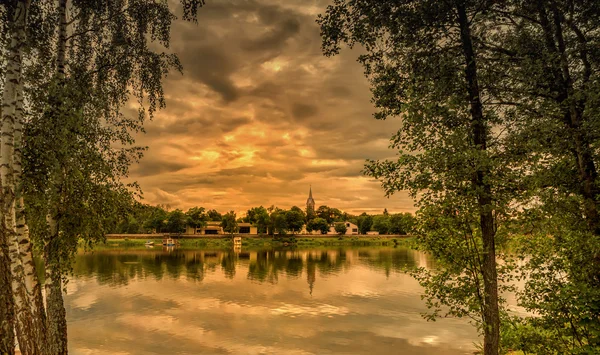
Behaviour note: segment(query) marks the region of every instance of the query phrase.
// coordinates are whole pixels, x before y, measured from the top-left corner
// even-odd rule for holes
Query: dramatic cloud
[[[317,205],[326,204],[349,212],[412,211],[413,203],[404,192],[385,199],[379,183],[361,174],[365,160],[393,158],[394,152],[388,149],[389,139],[398,127],[397,120],[379,121],[374,120],[369,87],[361,67],[356,61],[359,50],[344,50],[340,56],[326,58],[321,54],[319,29],[314,19],[325,10],[329,1],[221,0],[208,2],[201,10],[197,24],[178,21],[173,25],[171,50],[179,55],[184,67],[184,74],[171,73],[165,81],[166,109],[158,113],[146,128],[147,133],[138,137],[138,144],[150,147],[145,158],[132,171],[132,178],[138,181],[144,191],[145,202],[153,204],[161,203],[185,209],[196,205],[225,211],[233,209],[240,212],[257,205],[287,207],[304,205],[311,184]]]

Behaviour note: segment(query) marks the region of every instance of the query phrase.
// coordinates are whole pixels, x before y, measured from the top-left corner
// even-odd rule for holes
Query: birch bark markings
[[[31,354],[44,354],[45,336],[45,310],[40,286],[33,257],[33,246],[30,239],[29,230],[25,218],[24,200],[22,194],[22,155],[24,116],[23,85],[21,81],[17,91],[17,100],[14,135],[14,163],[15,197],[16,235],[15,242],[18,248],[20,265],[19,275],[22,297],[26,298],[27,308],[27,333],[26,337],[31,344]],[[21,353],[26,354],[23,350],[23,346],[21,346]],[[22,344],[25,342],[20,340],[19,343]]]
[[[2,115],[1,119],[2,131],[0,146],[0,175],[2,186],[2,241],[1,241],[3,261],[2,271],[10,274],[1,276],[3,290],[11,290],[3,293],[2,298],[7,296],[8,292],[12,291],[12,304],[8,304],[9,308],[6,312],[9,317],[2,325],[2,348],[10,346],[10,341],[4,339],[14,337],[11,332],[14,327],[23,354],[36,354],[35,339],[28,334],[31,330],[31,316],[27,291],[24,284],[23,269],[18,246],[18,240],[16,230],[16,218],[14,160],[14,144],[15,126],[18,114],[22,114],[22,94],[21,90],[22,50],[25,44],[25,31],[27,12],[30,4],[29,0],[17,1],[10,27],[10,38],[4,87],[2,98]],[[6,270],[6,254],[7,250],[10,261],[10,268]],[[2,349],[3,352],[12,353],[15,349]],[[10,280],[10,289],[4,284],[6,280]]]
[[[30,1],[18,1],[12,24],[11,39],[9,47],[9,60],[3,96],[2,139],[0,148],[2,155],[0,173],[2,180],[3,200],[3,220],[11,262],[11,287],[13,295],[14,309],[14,316],[13,325],[19,342],[21,354],[40,354],[44,342],[36,336],[42,319],[36,319],[32,301],[33,279],[36,275],[30,272],[30,281],[26,282],[25,264],[31,270],[33,263],[33,258],[29,247],[28,255],[18,248],[23,240],[19,236],[17,225],[17,192],[20,196],[21,155],[23,108],[23,87],[21,79],[22,63],[22,49],[26,43],[26,37],[25,28]],[[22,230],[25,225],[23,221],[19,230]],[[28,263],[24,263],[22,257],[26,259]]]

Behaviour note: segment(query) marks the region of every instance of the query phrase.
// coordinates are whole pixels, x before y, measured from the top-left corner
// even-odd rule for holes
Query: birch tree
[[[30,6],[29,1],[18,1],[5,6],[6,15],[4,24],[8,38],[6,68],[4,75],[4,81],[2,103],[2,131],[1,148],[2,164],[0,170],[0,174],[2,178],[2,193],[3,239],[7,242],[10,256],[12,293],[14,304],[14,319],[9,319],[14,327],[23,354],[37,354],[42,353],[43,339],[37,336],[43,333],[43,317],[36,313],[35,300],[35,273],[30,244],[24,243],[21,237],[26,228],[21,213],[22,200],[20,194],[21,156],[23,116],[23,51],[26,46],[27,19]],[[12,329],[6,333],[3,326],[3,337],[12,337]],[[22,252],[19,247],[24,248]]]
[[[171,23],[176,17],[166,1],[76,1],[37,1],[45,31],[33,27],[32,37],[39,37],[28,60],[28,72],[22,74],[20,49],[25,48],[24,35],[28,29],[23,17],[14,17],[22,26],[4,26],[12,31],[7,68],[3,71],[2,158],[2,219],[4,227],[0,244],[2,293],[0,297],[1,352],[14,353],[13,328],[15,324],[22,354],[65,354],[67,350],[66,320],[62,296],[63,285],[80,238],[90,245],[103,238],[106,222],[123,206],[130,203],[133,186],[124,185],[120,179],[127,175],[128,166],[141,157],[142,149],[134,146],[132,133],[142,131],[145,118],[164,106],[161,81],[170,68],[181,69],[176,56],[167,52]],[[34,243],[42,250],[46,271],[46,304],[42,304],[40,288],[36,282],[31,250]],[[182,0],[184,20],[195,20],[198,8],[204,4],[202,0]],[[137,99],[140,109],[137,116],[124,115],[123,108],[131,98]],[[12,10],[29,6],[29,1],[16,1],[17,6],[13,9],[11,1],[1,7],[8,20]],[[16,95],[24,87],[28,104],[27,112],[16,108],[24,95]],[[26,117],[24,136],[21,122],[15,116]],[[23,219],[26,215],[31,227],[31,240],[28,226]],[[20,318],[21,310],[30,316]],[[30,38],[29,46],[38,39]]]

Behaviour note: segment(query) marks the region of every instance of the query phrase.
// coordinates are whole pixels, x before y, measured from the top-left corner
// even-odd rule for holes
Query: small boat
[[[166,238],[162,240],[162,245],[165,246],[176,246],[178,244],[176,240],[171,238]]]
[[[153,241],[149,241],[149,240],[145,242],[145,245],[148,246],[153,246],[154,244],[154,242]]]

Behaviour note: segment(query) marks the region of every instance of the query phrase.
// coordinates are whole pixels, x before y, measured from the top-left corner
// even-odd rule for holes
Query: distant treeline
[[[296,205],[287,210],[272,206],[267,208],[260,206],[249,209],[244,217],[238,217],[233,210],[223,214],[214,209],[208,210],[203,207],[193,207],[184,212],[180,209],[172,209],[167,205],[158,205],[154,206],[140,203],[135,203],[130,210],[113,223],[112,233],[125,233],[129,234],[148,233],[184,233],[187,227],[198,228],[204,227],[210,222],[218,222],[225,232],[234,233],[238,231],[238,223],[250,223],[257,227],[258,233],[272,235],[277,234],[298,233],[305,227],[307,232],[319,231],[325,235],[333,225],[337,232],[343,235],[346,231],[345,221],[355,224],[360,234],[366,234],[371,231],[375,231],[381,234],[411,234],[415,224],[415,217],[409,213],[389,214],[386,208],[381,214],[367,214],[353,215],[325,205],[321,206],[315,211],[304,211]]]

